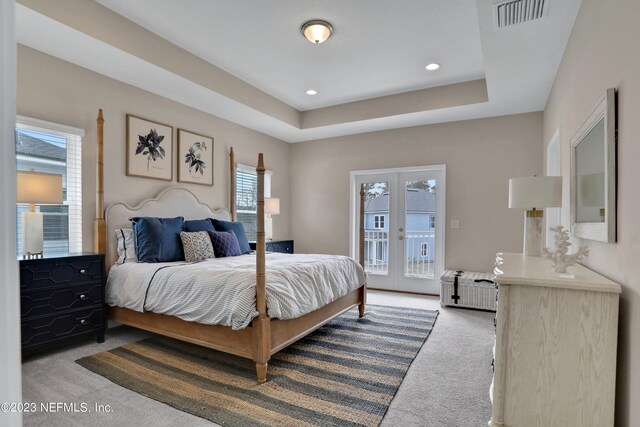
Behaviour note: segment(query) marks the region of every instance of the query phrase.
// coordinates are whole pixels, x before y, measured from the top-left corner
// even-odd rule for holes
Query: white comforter
[[[139,312],[148,311],[175,316],[184,320],[207,324],[219,324],[238,329],[245,328],[258,313],[256,309],[256,255],[244,255],[235,257],[219,258],[191,264],[183,262],[149,264],[145,263],[128,263],[113,266],[109,273],[106,289],[106,301],[108,305],[128,308]],[[351,258],[345,256],[273,253],[266,255],[266,288],[268,315],[273,318],[290,319],[299,317],[332,302],[364,284],[365,278],[362,268]]]

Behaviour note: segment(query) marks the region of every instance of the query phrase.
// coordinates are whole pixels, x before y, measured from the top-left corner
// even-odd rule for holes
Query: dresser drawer
[[[95,335],[103,326],[103,311],[101,307],[93,307],[91,308],[68,312],[51,316],[47,316],[23,320],[21,324],[22,340],[23,350],[27,351],[34,347],[55,343],[57,341],[73,337],[79,337],[85,335]]]
[[[90,283],[101,283],[103,275],[103,265],[101,256],[84,256],[80,257],[73,257],[49,259],[43,259],[23,261],[20,262],[20,280],[21,292],[37,289],[71,285],[75,284]]]
[[[31,291],[26,291],[21,293],[21,317],[26,319],[31,317],[51,315],[62,311],[73,310],[90,307],[102,303],[103,297],[103,292],[102,283],[96,283],[94,284],[85,284],[62,287],[46,288],[41,290]]]

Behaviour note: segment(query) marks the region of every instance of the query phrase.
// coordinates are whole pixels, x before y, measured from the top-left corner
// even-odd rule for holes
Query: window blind
[[[236,207],[237,221],[243,224],[249,240],[256,240],[257,236],[257,173],[254,167],[242,164],[236,164]],[[271,183],[272,171],[265,171],[265,197],[271,197]]]
[[[36,205],[36,210],[43,213],[44,252],[82,252],[82,144],[83,130],[40,120],[18,116],[15,133],[16,147],[16,170],[62,174],[63,178],[63,205]],[[21,232],[22,228],[21,212],[28,211],[29,206],[25,204],[17,204],[17,253],[22,254]]]

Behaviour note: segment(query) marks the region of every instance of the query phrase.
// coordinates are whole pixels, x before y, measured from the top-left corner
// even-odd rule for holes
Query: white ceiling
[[[96,0],[120,15],[249,84],[235,97],[231,88],[204,84],[159,61],[153,61],[118,43],[136,44],[136,37],[101,37],[71,20],[47,3],[34,6],[17,5],[17,35],[20,43],[105,75],[289,142],[308,140],[387,129],[543,110],[582,0],[547,0],[548,14],[543,19],[503,29],[495,29],[493,10],[494,0],[323,0],[245,0],[241,1],[205,0]],[[444,107],[407,110],[397,107],[405,98],[381,96],[405,93],[427,99],[437,93],[417,90],[471,81],[486,78],[487,99]],[[311,45],[300,35],[300,26],[307,20],[320,18],[331,22],[335,29],[335,35],[322,45]],[[354,119],[344,120],[338,117],[345,107],[336,105],[355,101],[352,108],[365,112]],[[307,129],[302,125],[307,114],[321,114],[321,125]],[[263,103],[270,95],[289,105],[284,117],[278,101]],[[431,61],[442,63],[442,68],[428,73],[423,67]],[[246,94],[257,89],[263,96],[259,103]],[[366,112],[380,109],[380,104],[388,104],[383,115]],[[303,92],[311,87],[320,93],[312,97]],[[99,11],[86,19],[98,19],[105,14]],[[203,67],[200,71],[204,76],[213,71]],[[90,16],[94,9],[81,9]],[[436,94],[448,98],[446,90]]]
[[[475,0],[326,0],[320,1],[282,0],[273,1],[257,0],[227,1],[195,0],[183,1],[165,0],[96,0],[121,15],[279,99],[301,111],[424,88],[484,78],[480,38]],[[310,44],[301,34],[301,25],[312,19],[324,19],[334,27],[334,33],[328,41],[319,45]],[[442,63],[442,69],[428,73],[424,67],[431,62]],[[312,88],[319,92],[314,96],[305,95],[305,91]]]

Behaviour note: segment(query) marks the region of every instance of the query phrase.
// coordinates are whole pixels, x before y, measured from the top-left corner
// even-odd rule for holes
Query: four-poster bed
[[[108,318],[117,322],[250,359],[255,362],[258,383],[265,383],[267,376],[267,365],[271,355],[291,344],[358,304],[360,317],[364,315],[366,299],[366,283],[329,303],[299,317],[286,320],[270,318],[267,312],[266,259],[265,243],[264,182],[265,169],[263,154],[260,152],[256,170],[258,183],[257,200],[257,229],[255,295],[257,315],[246,328],[235,330],[228,326],[206,324],[188,321],[169,315],[120,307],[108,307]],[[235,163],[233,147],[230,151],[230,211],[223,209],[214,211],[199,202],[190,191],[174,187],[163,191],[157,198],[144,201],[137,206],[130,207],[122,203],[114,203],[104,210],[103,149],[103,123],[102,110],[99,110],[97,122],[97,193],[96,200],[97,216],[94,226],[94,245],[95,251],[106,255],[105,266],[110,267],[116,259],[113,235],[115,230],[126,225],[129,217],[136,216],[183,216],[187,219],[212,218],[235,221]],[[360,192],[360,264],[364,269],[364,186]]]

